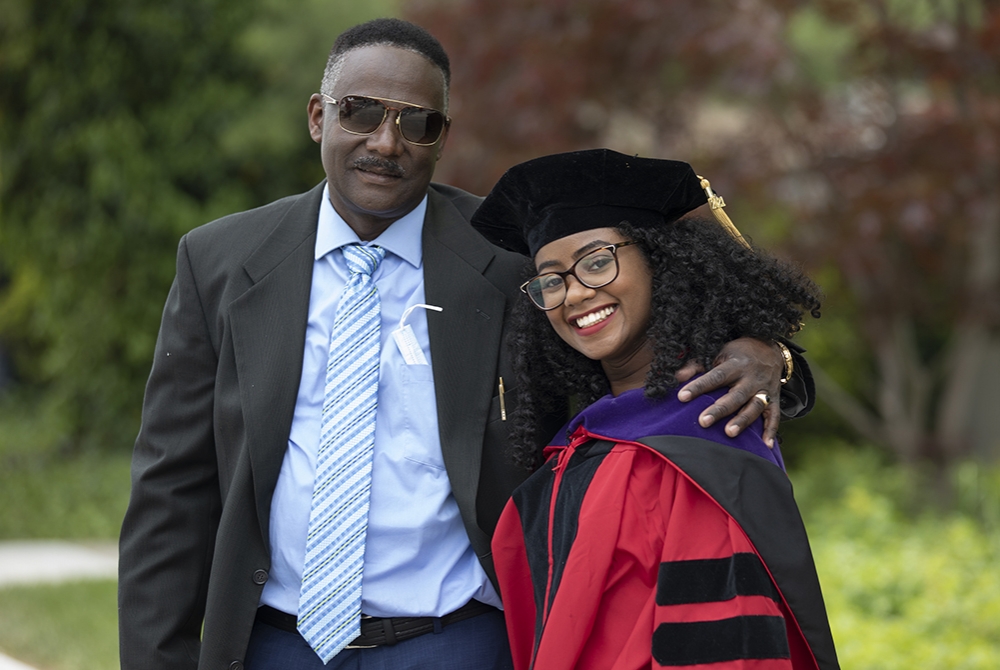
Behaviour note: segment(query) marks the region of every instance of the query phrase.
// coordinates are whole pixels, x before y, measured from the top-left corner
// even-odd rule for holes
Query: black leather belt
[[[461,608],[441,617],[405,617],[381,618],[362,615],[361,622],[361,634],[347,646],[347,649],[370,648],[385,645],[393,645],[404,640],[432,632],[439,632],[444,626],[489,612],[499,611],[494,607],[472,599]],[[285,631],[297,634],[297,617],[265,605],[257,610],[256,620]]]

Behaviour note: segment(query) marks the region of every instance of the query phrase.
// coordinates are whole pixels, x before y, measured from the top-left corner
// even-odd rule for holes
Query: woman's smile
[[[596,325],[603,324],[606,320],[610,318],[617,308],[616,306],[612,305],[586,314],[582,316],[571,319],[572,323],[575,323],[576,327],[582,331],[587,330]],[[586,333],[581,332],[581,334],[590,334],[590,332]]]

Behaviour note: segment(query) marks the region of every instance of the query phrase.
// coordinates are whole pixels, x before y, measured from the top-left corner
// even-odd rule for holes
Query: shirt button
[[[236,660],[231,662],[229,666],[229,670],[243,670],[244,665],[240,660]]]
[[[254,583],[258,585],[263,585],[268,579],[268,572],[262,569],[257,569],[253,574],[252,578]]]

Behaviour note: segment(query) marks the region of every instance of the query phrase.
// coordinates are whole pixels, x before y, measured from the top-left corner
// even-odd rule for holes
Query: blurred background
[[[214,218],[308,189],[323,178],[317,147],[306,133],[306,101],[317,90],[329,48],[340,30],[375,16],[399,16],[422,24],[442,41],[452,60],[451,133],[435,179],[484,195],[508,166],[542,154],[593,147],[690,162],[727,201],[729,216],[751,241],[800,262],[825,290],[824,315],[799,334],[818,384],[819,404],[809,417],[782,425],[783,450],[810,535],[844,668],[1000,668],[1000,434],[991,425],[1000,411],[1000,1],[980,0],[371,0],[365,3],[310,0],[0,0],[0,540],[51,538],[112,541],[116,536],[128,494],[128,461],[164,299],[173,275],[176,244],[183,233]],[[43,669],[117,668],[114,582],[0,588],[0,651]],[[53,628],[65,643],[49,644]]]

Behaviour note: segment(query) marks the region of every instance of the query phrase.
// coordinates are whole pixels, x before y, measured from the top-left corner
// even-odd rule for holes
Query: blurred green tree
[[[323,176],[317,153],[306,132],[305,107],[309,94],[317,89],[331,41],[347,25],[393,9],[389,1],[357,6],[307,0],[173,0],[157,3],[140,0],[0,0],[0,278],[0,343],[10,350],[22,389],[40,406],[39,416],[54,416],[65,425],[66,447],[128,446],[137,429],[141,398],[163,302],[173,274],[173,258],[179,236],[199,223],[313,186]]]
[[[861,436],[882,445],[904,462],[950,463],[974,456],[991,460],[1000,456],[1000,443],[990,425],[991,409],[1000,406],[1000,205],[997,185],[1000,138],[1000,4],[995,0],[747,0],[732,2],[629,0],[534,1],[530,0],[410,0],[406,14],[436,32],[453,60],[452,131],[437,177],[484,194],[508,165],[546,153],[598,146],[690,161],[723,194],[731,194],[731,216],[755,238],[807,262],[828,293],[824,321],[804,332],[825,401]]]

